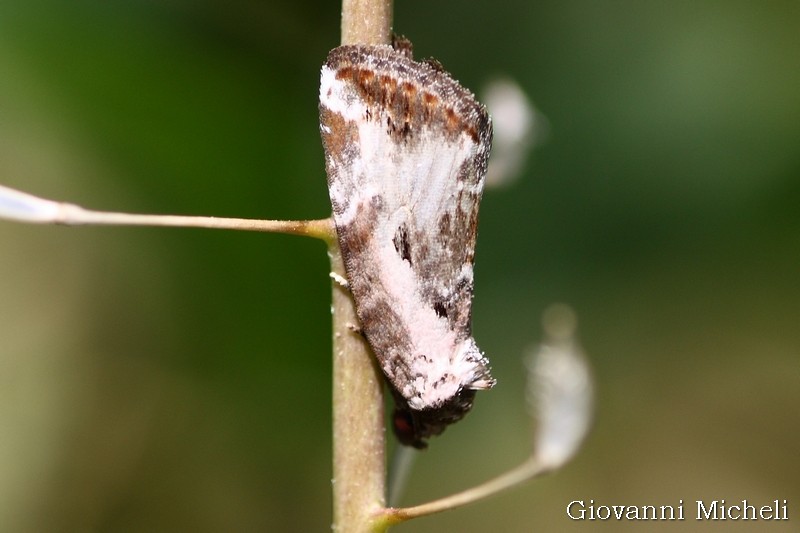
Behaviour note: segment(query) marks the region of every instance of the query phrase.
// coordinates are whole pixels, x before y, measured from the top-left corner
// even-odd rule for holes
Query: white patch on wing
[[[389,382],[403,399],[396,398],[398,410],[411,418],[411,435],[405,426],[394,426],[402,442],[417,446],[463,416],[470,409],[473,396],[461,394],[464,389],[487,389],[493,386],[487,362],[469,334],[476,219],[491,141],[491,123],[483,107],[440,67],[414,62],[410,56],[387,47],[345,46],[332,51],[322,69],[320,91],[321,131],[325,148],[329,189],[343,258],[363,329]]]
[[[350,167],[337,169],[340,181],[331,184],[331,197],[343,199],[357,191],[359,200],[368,201],[372,194],[380,194],[384,201],[384,211],[390,215],[379,220],[372,243],[381,247],[370,252],[376,259],[376,269],[395,311],[409,330],[413,348],[411,374],[419,376],[400,391],[413,409],[421,409],[438,405],[457,394],[462,387],[486,388],[475,381],[477,368],[475,357],[479,352],[472,339],[458,342],[446,319],[441,317],[423,301],[421,288],[424,281],[417,276],[409,262],[402,259],[391,243],[395,232],[403,223],[412,228],[422,230],[435,227],[442,214],[449,211],[454,218],[455,195],[465,185],[454,178],[464,161],[474,156],[475,142],[463,131],[452,143],[443,139],[443,133],[429,127],[414,132],[413,150],[399,150],[401,146],[386,133],[386,125],[377,120],[365,120],[367,107],[349,83],[336,78],[336,72],[323,66],[321,80],[320,97],[322,105],[357,125],[361,157],[353,161]],[[340,224],[349,224],[357,214],[359,201],[351,197],[346,210],[337,217]],[[472,266],[464,264],[461,273],[467,280],[472,280]],[[376,182],[381,184],[381,190],[375,188]],[[391,372],[388,362],[385,371]]]
[[[475,380],[476,362],[466,358],[478,350],[467,350],[466,341],[457,341],[456,332],[452,331],[446,319],[437,315],[434,309],[422,300],[422,287],[425,281],[419,277],[408,261],[402,259],[392,243],[397,228],[405,224],[410,228],[421,229],[435,227],[438,219],[448,208],[452,210],[456,171],[474,148],[472,141],[464,134],[459,136],[456,143],[444,142],[436,132],[428,129],[415,133],[423,139],[417,144],[424,153],[397,150],[399,146],[386,135],[383,125],[374,121],[359,121],[358,128],[360,141],[365,158],[340,178],[352,180],[352,186],[362,198],[368,198],[372,180],[379,175],[386,185],[381,192],[387,217],[380,219],[374,231],[372,256],[376,258],[375,269],[397,314],[408,329],[412,346],[410,374],[418,376],[400,390],[412,408],[419,409],[436,406],[453,397],[463,387],[470,387]],[[358,202],[352,202],[341,220],[349,221],[356,211]],[[468,279],[472,278],[472,265],[462,265],[462,272]],[[385,371],[392,372],[387,360]],[[394,175],[399,179],[385,178]]]

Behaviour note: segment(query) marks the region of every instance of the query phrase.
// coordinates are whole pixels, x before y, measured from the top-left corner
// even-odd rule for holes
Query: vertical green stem
[[[385,507],[385,431],[383,405],[383,377],[364,338],[352,330],[358,326],[353,299],[347,290],[334,281],[332,298],[333,334],[333,531],[352,533],[383,531],[387,526],[376,524],[375,519],[379,511]],[[387,44],[391,43],[392,0],[342,0],[342,44]],[[332,272],[344,277],[345,272],[338,244],[334,238],[329,247]]]
[[[342,31],[341,44],[391,44],[391,39],[393,12],[393,0],[343,0],[342,15]]]
[[[383,408],[383,379],[367,344],[361,335],[353,330],[358,324],[351,295],[347,289],[334,282],[332,298],[333,328],[333,529],[338,532],[355,533],[372,531],[373,516],[385,506],[385,430]],[[334,241],[329,250],[333,272],[343,276],[344,270],[338,246]]]

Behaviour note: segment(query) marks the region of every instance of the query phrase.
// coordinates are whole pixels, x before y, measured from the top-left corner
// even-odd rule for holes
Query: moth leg
[[[359,335],[365,338],[363,331],[359,325],[357,324],[348,323],[346,326],[352,333]]]
[[[349,291],[349,284],[347,280],[342,276],[334,272],[330,272],[329,276],[334,282],[343,288]]]

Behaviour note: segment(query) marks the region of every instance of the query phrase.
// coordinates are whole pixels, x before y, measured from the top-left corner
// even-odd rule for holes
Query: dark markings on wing
[[[386,221],[390,215],[382,212],[384,199],[397,190],[396,181],[421,179],[420,175],[353,176],[353,161],[363,160],[357,124],[320,105],[321,129],[335,224],[349,282],[363,330],[393,390],[397,406],[395,430],[402,443],[422,447],[427,437],[441,433],[447,425],[461,418],[471,408],[474,391],[465,387],[441,406],[421,411],[411,409],[400,391],[403,384],[415,379],[409,367],[411,358],[434,357],[438,354],[413,354],[409,341],[410,335],[391,302],[384,299],[387,292],[375,268],[375,253],[390,245],[403,261],[407,261],[415,273],[423,302],[463,340],[471,335],[472,266],[474,258],[478,210],[491,140],[491,125],[486,109],[436,62],[416,62],[411,59],[410,48],[398,52],[388,47],[355,45],[336,48],[329,54],[326,65],[352,91],[348,97],[366,106],[362,120],[379,124],[388,142],[377,144],[388,149],[386,154],[369,154],[369,158],[387,158],[396,150],[425,153],[431,148],[418,146],[422,139],[438,138],[443,143],[460,143],[464,133],[474,145],[464,161],[454,161],[453,181],[433,204],[439,206],[438,215],[430,219],[429,226],[423,226],[413,214],[407,223],[400,224],[390,237],[392,243],[377,243],[374,230],[379,219]],[[361,189],[364,182],[378,191],[371,199],[364,200]],[[354,202],[359,202],[352,217]],[[426,130],[435,135],[421,135]]]
[[[412,263],[411,250],[411,245],[409,239],[407,224],[403,224],[398,227],[393,240],[394,247],[398,254],[400,255],[401,259]]]

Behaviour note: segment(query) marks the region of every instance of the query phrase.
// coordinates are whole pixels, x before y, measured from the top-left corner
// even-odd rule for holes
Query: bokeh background
[[[531,429],[524,403],[523,354],[541,338],[540,315],[551,302],[567,302],[579,313],[581,341],[593,364],[598,392],[594,430],[577,458],[562,471],[471,507],[398,526],[398,531],[797,531],[800,507],[800,4],[793,0],[598,1],[570,0],[487,2],[399,0],[395,27],[413,40],[418,57],[436,56],[463,84],[476,90],[496,75],[515,78],[547,119],[547,140],[532,152],[518,183],[484,195],[477,255],[474,331],[500,384],[478,397],[474,412],[439,438],[419,457],[404,502],[417,503],[465,488],[518,463],[528,454]],[[72,228],[1,223],[0,228],[0,530],[12,532],[326,531],[330,523],[330,319],[327,257],[322,243],[298,237],[182,229]],[[0,182],[35,194],[110,210],[290,219],[326,217],[329,212],[317,118],[318,67],[339,38],[339,2],[168,0],[87,1],[25,0],[0,5]],[[605,504],[687,505],[685,522],[572,522],[565,515],[566,504],[579,498]],[[694,522],[694,500],[788,500],[791,522]]]

